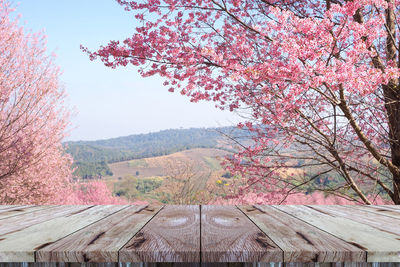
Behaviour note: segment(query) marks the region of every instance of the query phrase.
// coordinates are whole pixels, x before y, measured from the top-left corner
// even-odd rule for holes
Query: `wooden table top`
[[[157,206],[151,205],[145,206],[111,205],[99,206],[0,206],[0,262],[400,262],[400,206],[302,206],[298,205],[262,206]]]

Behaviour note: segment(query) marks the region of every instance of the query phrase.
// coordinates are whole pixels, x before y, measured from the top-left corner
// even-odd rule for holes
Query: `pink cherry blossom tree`
[[[0,204],[124,204],[128,202],[112,196],[111,192],[103,182],[91,182],[85,183],[73,180],[72,159],[69,155],[65,153],[61,141],[65,135],[65,131],[68,124],[69,112],[63,102],[66,93],[61,88],[59,82],[60,69],[53,64],[53,58],[46,55],[45,42],[43,35],[39,34],[26,34],[23,28],[18,26],[18,21],[11,19],[10,15],[13,10],[6,1],[0,0]]]
[[[68,186],[71,176],[71,157],[63,152],[61,141],[68,123],[68,112],[63,103],[65,93],[60,88],[58,80],[60,71],[53,63],[51,57],[46,56],[44,36],[40,34],[26,34],[23,28],[18,26],[18,21],[10,19],[10,14],[13,10],[6,1],[0,0],[0,7],[0,146],[0,203],[5,204],[13,204],[26,203],[35,204],[62,201],[64,191]]]
[[[372,204],[378,195],[400,205],[400,121],[399,50],[400,0],[394,0],[215,0],[169,0],[127,1],[116,1],[135,16],[138,26],[132,36],[121,42],[113,41],[94,52],[82,47],[93,60],[98,58],[111,68],[129,65],[140,66],[140,72],[144,77],[158,75],[165,78],[164,84],[171,91],[178,90],[193,102],[203,100],[214,101],[219,108],[240,112],[247,120],[237,126],[253,132],[251,145],[238,144],[242,149],[225,165],[231,172],[246,178],[237,194],[242,196],[250,193],[267,200],[282,201],[291,194],[313,185],[315,191],[323,191],[357,203]],[[333,182],[316,185],[315,180],[323,176]],[[300,167],[305,171],[301,176],[291,175],[292,170]]]
[[[115,205],[124,204],[128,204],[128,201],[117,197],[113,197],[111,191],[104,182],[100,181],[89,181],[87,182],[80,182],[75,185],[73,193],[69,196],[71,196],[68,200],[69,204],[89,205],[90,204],[103,205],[107,204],[108,205],[112,204]]]

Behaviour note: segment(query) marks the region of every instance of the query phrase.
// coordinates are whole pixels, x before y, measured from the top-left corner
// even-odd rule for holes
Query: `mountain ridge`
[[[223,146],[223,134],[231,135],[237,134],[240,130],[233,126],[226,126],[224,127],[175,129],[170,129],[144,134],[136,134],[106,139],[90,141],[69,141],[64,143],[65,150],[74,158],[74,167],[78,167],[74,174],[83,178],[92,178],[98,176],[110,175],[111,171],[106,163],[112,163],[129,160],[160,156],[195,148],[217,148],[232,151],[228,146]]]

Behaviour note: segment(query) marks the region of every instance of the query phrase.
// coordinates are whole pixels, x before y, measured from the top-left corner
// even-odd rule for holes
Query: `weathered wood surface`
[[[393,209],[399,211],[400,211],[400,205],[386,205],[385,208]],[[379,206],[372,206],[375,207],[381,207]]]
[[[60,262],[62,263],[0,263],[0,267],[399,267],[400,263],[369,263],[365,262],[355,263],[350,262],[342,263],[302,263],[262,262],[242,263],[238,262],[218,263],[142,263],[144,262],[137,263],[133,262],[121,263],[73,263]]]
[[[26,213],[28,213],[39,210],[44,210],[49,208],[53,206],[31,206],[25,205],[27,206],[11,206],[13,207],[7,206],[9,207],[0,210],[0,219],[2,219],[14,216],[19,215]]]
[[[200,262],[200,206],[195,206],[166,206],[157,214],[156,218],[152,220],[142,229],[119,251],[120,262]]]
[[[400,236],[389,232],[384,231],[372,226],[357,222],[355,220],[336,215],[323,208],[324,206],[303,206],[282,205],[274,207],[310,224],[343,240],[366,251],[367,251],[367,262],[400,262]],[[356,218],[358,214],[354,214],[354,218]],[[379,216],[377,220],[382,219]]]
[[[5,210],[12,208],[25,207],[23,206],[6,205],[3,205],[1,206],[0,207],[0,211]]]
[[[348,206],[333,206],[335,207],[325,206],[322,208],[318,206],[310,206],[313,208],[322,212],[325,212],[337,216],[349,219],[358,222],[362,224],[371,226],[385,232],[393,233],[398,236],[395,238],[400,238],[400,229],[399,220],[388,216],[380,216],[379,220],[373,217],[370,212],[363,210],[355,209]]]
[[[361,249],[325,232],[279,210],[270,206],[249,206],[240,208],[243,212],[284,251],[284,262],[359,262],[366,261],[366,252]]]
[[[12,233],[21,230],[30,226],[36,225],[43,222],[75,212],[82,210],[83,206],[55,206],[51,207],[48,207],[44,209],[38,209],[34,210],[29,208],[29,215],[27,209],[24,213],[20,213],[17,215],[24,215],[23,220],[21,220],[21,216],[16,216],[16,215],[4,218],[0,221],[2,225],[0,228],[0,236]]]
[[[72,234],[37,251],[36,256],[36,261],[41,262],[118,262],[118,251],[158,212],[161,207],[135,206],[130,206],[115,213],[102,220],[95,223]]]
[[[251,206],[127,206],[25,206],[0,206],[0,262],[110,262],[175,262],[174,266],[231,266],[239,262],[271,262],[280,263],[273,266],[298,266],[294,262],[320,262],[322,267],[331,262],[336,262],[336,266],[350,266],[347,262],[397,262],[400,266],[400,206],[394,206]],[[351,266],[368,266],[355,264]],[[228,264],[223,262],[237,262]]]
[[[202,261],[207,262],[279,262],[283,261],[283,251],[263,232],[257,227],[242,213],[236,207],[228,206],[202,206],[201,209],[201,245]]]
[[[34,252],[76,231],[120,210],[124,206],[80,206],[80,209],[72,212],[67,215],[59,217],[23,228],[0,236],[0,262],[30,262],[35,261]],[[69,208],[72,206],[65,206],[65,208]]]
[[[361,210],[374,213],[376,214],[372,215],[373,219],[374,217],[375,219],[378,214],[379,219],[382,216],[387,216],[392,217],[396,219],[400,219],[400,211],[397,211],[390,208],[388,208],[385,206],[368,206],[362,205],[364,206],[350,206],[351,209]]]

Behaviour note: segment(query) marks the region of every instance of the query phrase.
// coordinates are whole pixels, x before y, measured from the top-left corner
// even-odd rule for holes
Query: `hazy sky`
[[[139,133],[144,133],[173,128],[206,127],[232,125],[238,121],[238,117],[229,112],[216,109],[213,102],[190,103],[188,97],[182,96],[178,92],[170,93],[162,84],[162,79],[158,77],[142,78],[134,67],[128,67],[115,69],[107,68],[99,61],[92,62],[79,48],[81,43],[93,51],[101,45],[105,45],[109,40],[122,40],[132,34],[135,27],[131,13],[127,12],[113,0],[12,0],[17,9],[16,13],[22,14],[21,23],[35,32],[43,30],[47,37],[47,44],[48,52],[55,52],[57,56],[56,63],[64,70],[61,80],[68,94],[68,104],[75,109],[77,114],[72,118],[72,128],[68,140],[89,140],[107,138]]]

